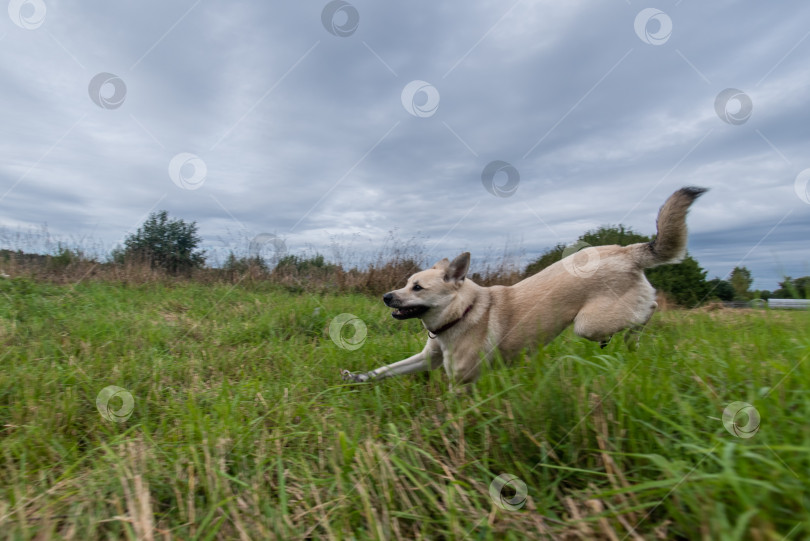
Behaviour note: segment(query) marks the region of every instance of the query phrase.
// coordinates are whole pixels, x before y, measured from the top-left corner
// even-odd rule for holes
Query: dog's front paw
[[[342,370],[341,374],[342,380],[348,382],[359,383],[366,382],[372,379],[371,373],[355,372],[351,372],[347,370]]]

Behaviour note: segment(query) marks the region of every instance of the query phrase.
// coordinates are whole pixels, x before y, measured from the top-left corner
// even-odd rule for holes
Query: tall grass
[[[210,264],[175,275],[156,267],[144,258],[123,257],[123,252],[103,255],[99,244],[86,239],[82,242],[63,242],[51,236],[47,229],[12,231],[0,226],[0,275],[23,277],[60,284],[73,284],[86,281],[100,281],[130,284],[186,282],[232,284],[262,282],[280,285],[292,292],[336,292],[380,294],[405,281],[411,274],[434,263],[423,242],[419,238],[399,239],[393,231],[376,248],[333,242],[329,247],[331,255],[327,257],[310,248],[295,254],[274,252],[272,246],[258,253],[250,253],[250,240],[235,241],[227,258],[222,253],[208,254]],[[514,284],[523,278],[516,250],[508,246],[499,252],[488,250],[476,261],[477,274],[471,276],[481,285]]]
[[[546,348],[502,370],[491,370],[469,391],[451,394],[441,371],[357,386],[340,382],[340,369],[366,370],[408,356],[421,348],[426,334],[416,321],[395,322],[380,301],[357,293],[308,293],[261,281],[229,283],[181,281],[109,282],[89,280],[70,286],[18,278],[0,280],[0,532],[13,539],[591,539],[803,539],[810,536],[810,425],[808,314],[759,311],[667,312],[656,316],[634,352],[615,341],[604,350],[567,332]],[[725,407],[735,400],[752,404],[762,417],[759,431],[749,439],[732,436],[720,421]],[[341,312],[357,315],[367,327],[366,341],[356,350],[341,349],[328,335],[330,323]],[[132,415],[121,423],[104,419],[96,407],[98,392],[112,384],[123,388],[135,399]],[[529,490],[521,509],[501,509],[489,495],[491,482],[503,473],[517,476]]]

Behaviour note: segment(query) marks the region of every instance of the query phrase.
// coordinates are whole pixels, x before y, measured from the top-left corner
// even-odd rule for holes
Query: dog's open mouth
[[[420,316],[424,314],[430,307],[424,306],[414,306],[412,307],[403,307],[395,309],[392,313],[392,316],[397,319],[404,319],[415,318]]]

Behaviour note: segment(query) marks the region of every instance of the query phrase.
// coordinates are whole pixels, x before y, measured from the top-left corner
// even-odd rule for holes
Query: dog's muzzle
[[[386,306],[393,308],[392,317],[402,320],[419,317],[428,311],[429,307],[421,305],[407,307],[401,306],[401,302],[391,291],[383,296],[383,300]]]

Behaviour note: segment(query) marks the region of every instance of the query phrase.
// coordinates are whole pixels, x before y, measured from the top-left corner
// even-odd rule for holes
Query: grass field
[[[0,280],[0,532],[12,539],[527,539],[806,539],[810,537],[810,313],[761,311],[669,312],[657,314],[634,353],[617,340],[604,349],[566,333],[543,351],[505,370],[488,371],[471,392],[450,395],[443,371],[362,385],[342,384],[339,369],[364,370],[402,358],[419,350],[426,335],[416,321],[396,322],[379,300],[361,296],[313,296],[255,284],[248,287],[187,283],[124,286],[100,282],[58,287],[17,278]],[[356,350],[341,348],[326,334],[331,321],[342,312],[356,315],[368,327],[365,341]],[[752,404],[760,416],[759,431],[739,438],[727,430],[721,418],[726,407],[734,401]],[[103,408],[96,407],[100,391],[113,384],[124,389]],[[517,476],[494,500],[489,491],[501,473]],[[749,408],[735,422],[751,429],[756,417]],[[497,505],[504,499],[515,503],[513,511]]]

